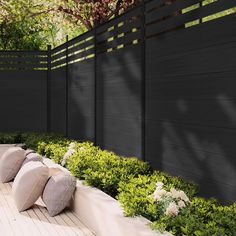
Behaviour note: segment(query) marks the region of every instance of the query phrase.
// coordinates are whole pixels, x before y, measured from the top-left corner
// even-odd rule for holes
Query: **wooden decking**
[[[42,201],[38,200],[34,206],[30,209],[24,212],[20,213],[17,210],[12,196],[11,183],[4,184],[0,183],[0,236],[12,236],[10,235],[22,236],[26,235],[33,236],[41,235],[42,236],[55,236],[59,235],[64,236],[73,236],[77,235],[82,236],[95,236],[78,218],[74,212],[67,210],[61,214],[55,217],[50,217]]]

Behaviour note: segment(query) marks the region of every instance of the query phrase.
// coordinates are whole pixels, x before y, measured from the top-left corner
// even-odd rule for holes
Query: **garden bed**
[[[77,184],[73,199],[71,203],[71,207],[73,211],[75,211],[80,220],[89,228],[98,235],[105,236],[121,236],[125,235],[132,236],[169,236],[172,235],[166,232],[162,234],[152,230],[149,228],[150,221],[149,221],[143,217],[125,217],[122,209],[119,204],[117,200],[98,189],[93,187],[84,185],[82,180],[77,180]],[[55,167],[55,163],[48,158],[44,158],[44,162],[47,166],[51,167]],[[68,170],[58,165],[56,166],[64,171]]]
[[[134,231],[130,228],[130,233],[126,233],[126,226],[132,225],[140,232],[145,229],[140,235],[146,235],[144,232],[148,232],[147,235],[156,235],[156,231],[152,231],[148,229],[146,224],[150,221],[152,228],[160,232],[164,232],[168,231],[174,235],[198,236],[211,235],[221,235],[234,236],[236,231],[236,204],[227,205],[223,205],[215,199],[205,199],[197,196],[197,189],[195,184],[159,171],[152,170],[148,164],[135,158],[129,158],[121,157],[111,152],[102,150],[89,142],[82,142],[68,139],[61,136],[45,134],[20,134],[0,135],[0,143],[14,143],[19,140],[26,143],[28,147],[37,150],[41,155],[45,155],[55,162],[64,165],[75,176],[82,181],[78,181],[75,196],[75,200],[73,205],[74,209],[78,209],[78,214],[85,214],[80,216],[82,221],[90,227],[96,232],[102,232],[102,235],[106,235],[102,228],[109,226],[112,231],[112,236],[117,231],[119,235],[132,235]],[[149,220],[148,221],[143,218],[126,218],[122,215],[134,217],[142,216]],[[121,227],[120,232],[117,226]],[[97,203],[100,198],[101,203]],[[114,220],[110,221],[113,216]],[[138,225],[142,225],[140,229]]]

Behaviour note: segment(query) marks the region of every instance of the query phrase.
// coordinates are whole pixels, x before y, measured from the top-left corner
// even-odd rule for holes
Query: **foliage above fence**
[[[54,69],[87,59],[92,58],[97,54],[106,53],[126,47],[133,44],[138,44],[143,42],[147,39],[151,37],[199,25],[218,18],[227,16],[236,12],[235,0],[195,0],[191,1],[181,0],[176,1],[162,0],[147,0],[125,13],[93,29],[88,32],[73,39],[57,47],[51,51],[51,64],[50,68]],[[0,64],[2,69],[8,68],[17,69],[47,69],[47,52],[31,52],[31,58],[27,56],[28,52],[15,52],[0,52]]]
[[[216,19],[230,15],[236,12],[235,1],[233,0],[195,0],[191,1],[181,0],[176,1],[156,0],[146,1],[144,3],[130,10],[126,13],[113,19],[94,29],[52,50],[52,68],[56,68],[77,62],[94,57],[95,54],[107,53],[127,47],[133,44],[139,44],[143,42],[148,38],[172,32],[177,30],[181,30],[196,26]]]

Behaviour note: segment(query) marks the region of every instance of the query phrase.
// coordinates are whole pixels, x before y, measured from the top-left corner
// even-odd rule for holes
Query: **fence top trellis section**
[[[0,70],[14,70],[12,71],[19,70],[47,70],[48,66],[48,51],[39,51],[34,50],[36,51],[0,51]]]
[[[109,53],[135,44],[139,44],[143,41],[147,40],[152,37],[155,37],[178,30],[185,29],[205,23],[215,19],[229,15],[236,12],[234,0],[218,0],[210,2],[206,0],[194,0],[190,1],[182,0],[173,1],[159,0],[153,0],[149,1],[144,1],[139,5],[129,10],[125,13],[75,38],[57,47],[52,50],[52,68],[59,68],[66,65],[66,63],[71,64],[92,58],[97,54],[105,53]],[[67,46],[69,50],[66,50]]]
[[[143,0],[141,4],[137,5],[121,15],[104,23],[89,31],[49,51],[0,51],[0,70],[39,70],[56,69],[71,64],[92,58],[96,55],[102,53],[107,53],[127,47],[134,44],[138,44],[152,37],[182,29],[184,29],[213,20],[219,17],[226,16],[235,12],[235,0],[217,0],[213,1],[203,0],[191,0],[193,1],[179,0],[174,1],[166,0]],[[49,68],[48,62],[51,64]]]

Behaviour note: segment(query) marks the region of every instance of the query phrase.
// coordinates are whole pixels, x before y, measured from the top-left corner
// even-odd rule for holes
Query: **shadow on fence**
[[[1,130],[8,131],[46,131],[61,132],[73,138],[93,141],[98,145],[122,155],[136,156],[151,163],[152,167],[160,169],[198,182],[200,186],[200,194],[210,197],[215,196],[226,202],[235,201],[236,191],[236,164],[235,159],[236,149],[234,143],[235,135],[235,79],[236,29],[235,0],[202,1],[198,0],[191,1],[179,0],[175,1],[153,0],[147,1],[124,14],[48,52],[0,52],[1,99],[0,104],[2,112],[1,121]],[[35,55],[27,63],[26,54]],[[17,121],[13,118],[17,110]]]

